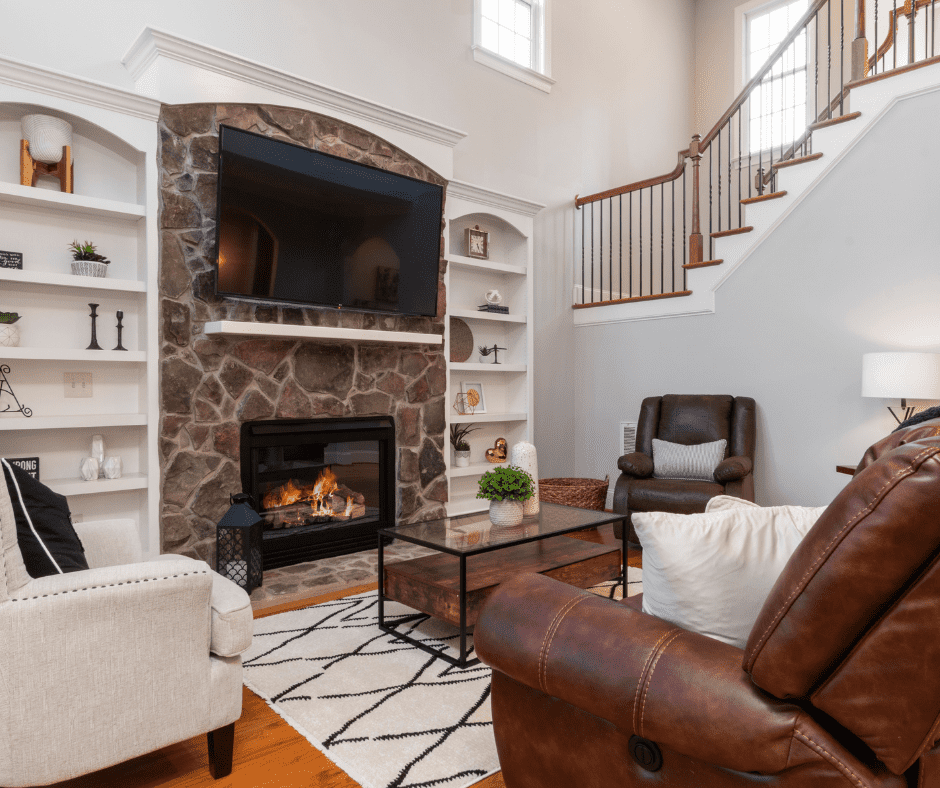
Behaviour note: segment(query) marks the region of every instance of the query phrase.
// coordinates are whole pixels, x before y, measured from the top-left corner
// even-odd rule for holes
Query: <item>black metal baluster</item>
[[[758,195],[762,195],[763,181],[763,149],[764,105],[764,84],[762,79],[760,83],[760,104],[758,116],[759,124],[759,164],[757,176],[758,180],[757,185]]]
[[[654,250],[653,246],[654,228],[654,186],[649,186],[650,191],[649,206],[650,206],[649,215],[650,219],[649,224],[649,249],[650,253],[649,272],[650,293],[652,296],[654,287],[653,278],[653,262]]]
[[[741,177],[742,161],[742,115],[743,105],[738,110],[738,172],[738,198],[739,228],[742,224],[742,209],[741,200],[743,197]]]
[[[709,162],[709,259],[713,259],[712,254],[713,239],[711,238],[712,228],[713,209],[712,202],[712,157],[713,152],[711,146],[709,146],[708,154]]]
[[[592,296],[592,304],[595,300],[594,295],[595,291],[594,286],[594,216],[594,204],[592,201],[591,206],[591,216],[592,220],[591,224],[592,228],[591,241],[591,274]]]
[[[873,75],[877,74],[878,64],[878,4],[879,0],[874,0],[874,28],[875,50],[874,52],[872,73]]]
[[[618,196],[618,205],[619,231],[618,235],[619,245],[618,267],[619,273],[619,298],[623,299],[622,286],[622,222],[622,194]]]
[[[674,178],[671,182],[671,218],[672,240],[672,261],[671,265],[672,279],[672,290],[675,291],[675,206],[675,181]]]
[[[831,61],[832,49],[831,36],[832,14],[832,1],[827,4],[828,15],[827,32],[827,50],[828,54],[827,77],[827,117],[831,119],[832,116],[831,111],[832,106],[831,97],[831,76],[832,66]]]
[[[731,182],[732,162],[732,157],[731,153],[732,149],[732,125],[729,118],[728,125],[728,148],[727,150],[728,162],[728,222],[729,229],[731,228],[732,218],[732,186]]]
[[[686,195],[687,191],[686,172],[687,167],[684,165],[682,175],[683,183],[682,187],[683,197],[683,209],[682,254],[683,266],[682,270],[683,276],[683,290],[687,289],[685,277],[687,273],[683,263],[687,260],[686,235],[687,229],[686,224],[687,212]]]
[[[610,300],[613,300],[613,287],[612,264],[613,230],[612,211],[612,197],[609,200],[609,216],[610,238],[609,265],[609,280]]]
[[[582,282],[581,280],[582,288],[582,304],[585,304],[585,248],[586,244],[585,239],[585,220],[586,210],[582,209],[581,213],[582,215]]]
[[[664,292],[664,184],[660,184],[661,196],[661,261],[660,265],[661,277],[661,292]]]
[[[844,2],[840,3],[841,15],[840,42],[840,84],[839,95],[840,93],[839,112],[840,116],[844,114],[844,26]],[[916,0],[911,1],[916,3]]]
[[[936,4],[936,0],[931,3],[931,57],[935,56],[936,21],[935,18]]]
[[[642,198],[643,190],[639,190],[639,213],[638,222],[639,254],[638,258],[639,280],[639,296],[643,296],[643,250],[642,233],[643,229]]]
[[[600,240],[600,250],[599,273],[600,286],[599,287],[600,301],[604,302],[603,285],[603,207],[602,203],[599,207],[599,214],[600,226],[599,230]]]
[[[722,175],[721,152],[721,134],[720,130],[715,139],[717,146],[717,227],[720,233],[722,230]]]
[[[629,235],[628,252],[628,266],[629,270],[628,287],[629,297],[633,298],[632,283],[632,276],[633,272],[632,255],[633,222],[632,218],[633,214],[633,201],[632,196],[633,192],[631,191],[629,195],[629,214],[628,231]]]

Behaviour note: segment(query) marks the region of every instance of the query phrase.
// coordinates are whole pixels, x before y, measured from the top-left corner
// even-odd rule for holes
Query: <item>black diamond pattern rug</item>
[[[243,655],[245,684],[315,746],[365,788],[465,788],[499,769],[492,729],[489,668],[481,664],[464,671],[381,632],[377,626],[377,597],[374,591],[256,620],[252,647]],[[405,630],[436,648],[456,654],[457,630],[445,623],[429,618],[404,624]],[[386,616],[391,620],[416,612],[396,603],[386,603]]]

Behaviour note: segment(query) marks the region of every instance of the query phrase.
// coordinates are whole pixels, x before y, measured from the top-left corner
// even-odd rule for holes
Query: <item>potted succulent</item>
[[[73,259],[71,269],[73,274],[96,277],[106,277],[110,261],[104,256],[98,253],[94,244],[88,241],[83,242],[73,241],[69,246]]]
[[[479,483],[479,491],[476,497],[490,500],[489,516],[492,523],[499,526],[517,526],[523,520],[523,502],[532,497],[534,488],[533,478],[525,471],[512,466],[499,466],[483,474]]]
[[[19,326],[13,325],[19,321],[21,316],[17,313],[13,312],[0,312],[0,346],[11,347],[18,347],[20,338],[19,331]]]
[[[454,463],[455,467],[465,467],[469,466],[470,460],[470,446],[466,438],[469,433],[480,428],[456,424],[452,424],[450,430],[450,442],[454,449],[454,453],[455,459]]]

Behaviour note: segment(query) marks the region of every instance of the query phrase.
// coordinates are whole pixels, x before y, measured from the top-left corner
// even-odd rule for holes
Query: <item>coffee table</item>
[[[465,515],[378,530],[378,609],[380,629],[460,668],[479,664],[479,659],[468,660],[467,636],[484,602],[500,583],[523,572],[538,572],[582,588],[589,587],[618,576],[625,577],[628,556],[626,536],[628,529],[623,527],[620,548],[567,537],[570,533],[624,520],[623,514],[582,509],[541,502],[539,515],[524,519],[519,526],[506,527],[492,525],[487,512]],[[426,645],[397,628],[426,614],[447,621],[460,628],[459,656],[455,658]],[[383,540],[386,536],[435,549],[435,555],[385,565]],[[395,619],[394,625],[385,620],[385,600],[400,602],[423,612]]]

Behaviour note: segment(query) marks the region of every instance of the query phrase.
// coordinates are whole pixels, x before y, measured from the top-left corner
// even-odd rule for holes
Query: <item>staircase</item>
[[[915,0],[913,21],[910,3],[882,14],[878,31],[878,1],[874,0],[873,18],[866,13],[872,0],[857,0],[856,37],[848,50],[841,36],[833,43],[839,21],[834,19],[831,0],[817,0],[712,130],[702,139],[697,134],[672,173],[576,200],[582,259],[574,289],[574,325],[612,323],[715,312],[716,291],[867,133],[901,99],[940,89],[940,56],[934,55],[935,0]],[[765,100],[775,71],[793,61],[797,38],[808,31],[804,39],[816,42],[815,58],[810,52],[810,68],[815,70],[815,84],[808,87],[809,112],[818,120],[804,129],[788,129],[776,147],[759,145],[756,153],[748,152],[746,121],[753,118],[752,103],[773,109]],[[867,58],[867,36],[882,43],[871,58]],[[847,81],[840,72],[851,55],[849,69],[857,78]],[[820,79],[821,63],[828,63],[828,72]]]

